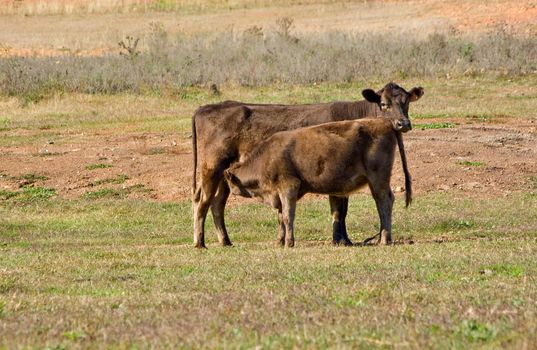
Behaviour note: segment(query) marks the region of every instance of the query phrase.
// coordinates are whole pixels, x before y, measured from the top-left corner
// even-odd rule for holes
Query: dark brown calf
[[[311,127],[277,133],[262,143],[242,161],[231,166],[224,174],[233,193],[247,197],[255,197],[277,209],[279,214],[279,241],[287,247],[294,247],[294,221],[296,202],[307,193],[327,194],[332,196],[345,197],[367,184],[375,200],[380,219],[380,235],[382,244],[391,243],[391,219],[394,196],[389,185],[394,158],[395,145],[399,145],[405,175],[406,197],[407,207],[411,200],[411,183],[405,156],[401,133],[393,129],[393,120],[376,118],[370,118],[353,121],[333,122]]]

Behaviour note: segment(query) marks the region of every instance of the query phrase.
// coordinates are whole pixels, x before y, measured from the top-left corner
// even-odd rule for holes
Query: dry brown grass
[[[348,32],[366,32],[385,33],[410,32],[410,36],[423,38],[432,32],[445,33],[455,29],[464,33],[485,32],[500,26],[506,26],[518,34],[533,34],[537,29],[537,8],[534,0],[514,1],[501,0],[492,2],[451,0],[447,1],[432,0],[418,1],[282,1],[205,1],[161,2],[182,5],[171,12],[161,11],[133,12],[128,9],[132,1],[121,1],[128,7],[124,10],[104,10],[108,4],[120,3],[116,1],[100,1],[95,3],[102,7],[102,13],[92,13],[86,12],[74,15],[53,14],[38,16],[3,15],[0,21],[0,46],[8,49],[10,54],[27,54],[33,50],[38,54],[54,55],[63,53],[67,50],[81,54],[96,54],[116,49],[116,43],[127,35],[145,38],[150,32],[150,23],[161,23],[167,31],[174,35],[178,32],[195,33],[211,31],[233,31],[241,32],[254,25],[262,27],[266,30],[273,29],[278,18],[291,17],[295,19],[295,31],[300,32],[321,32],[337,30]],[[38,3],[54,5],[55,1],[42,1]],[[75,2],[80,5],[86,2]],[[3,4],[14,3],[10,1]]]

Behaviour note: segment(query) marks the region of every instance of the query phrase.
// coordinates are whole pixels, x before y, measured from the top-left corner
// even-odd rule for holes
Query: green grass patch
[[[3,190],[4,189],[0,190],[0,199],[5,200],[15,197],[20,193],[15,191]]]
[[[465,320],[461,323],[459,331],[468,341],[472,342],[487,342],[492,340],[495,336],[497,332],[495,328],[489,325],[481,323],[476,320]]]
[[[56,190],[52,188],[41,187],[37,187],[24,186],[22,192],[16,199],[25,202],[30,202],[38,200],[45,200],[51,198],[57,194]]]
[[[21,190],[17,191],[0,190],[0,199],[7,201],[12,200],[21,203],[30,203],[36,201],[40,201],[47,200],[57,195],[56,189],[43,187],[28,185],[24,185]]]
[[[83,198],[90,199],[115,198],[114,197],[120,198],[125,196],[125,193],[119,190],[107,188],[104,188],[96,191],[90,191],[83,194]]]
[[[465,230],[473,228],[475,224],[471,220],[459,219],[448,219],[446,220],[442,220],[439,222],[434,224],[433,228],[435,231],[444,232],[456,231]]]
[[[5,131],[11,129],[11,118],[6,116],[2,116],[1,118],[0,116],[0,131]]]
[[[458,164],[464,166],[477,167],[484,166],[485,164],[484,162],[474,161],[459,161]]]
[[[477,121],[483,123],[489,123],[493,121],[494,120],[494,116],[493,115],[481,114],[473,115],[467,115],[466,118],[471,120],[473,121]]]
[[[457,125],[455,123],[447,122],[437,122],[435,123],[416,124],[414,128],[418,128],[422,130],[431,129],[438,129],[449,128],[453,128]]]
[[[85,167],[87,171],[88,170],[92,170],[99,169],[109,168],[113,167],[113,165],[102,163],[98,163],[96,164],[90,164]]]
[[[487,270],[500,275],[511,277],[522,277],[524,274],[524,269],[523,267],[519,265],[515,265],[507,263],[498,263],[500,264],[495,264],[490,266],[486,266],[480,271],[487,271]]]
[[[532,189],[537,189],[537,176],[531,176],[528,178],[530,186]]]
[[[117,176],[113,178],[109,178],[95,181],[92,185],[97,186],[105,184],[122,184],[127,180],[130,178],[127,175],[123,174],[118,174]]]
[[[29,174],[25,174],[11,178],[14,180],[24,180],[30,184],[40,181],[44,181],[48,179],[48,177],[42,175],[38,175],[33,173],[27,173]]]

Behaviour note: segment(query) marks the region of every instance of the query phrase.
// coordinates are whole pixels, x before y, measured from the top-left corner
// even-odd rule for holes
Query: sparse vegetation
[[[459,161],[458,164],[463,166],[478,167],[485,165],[483,162],[475,161]]]
[[[111,198],[116,197],[122,197],[125,195],[121,191],[113,189],[108,188],[104,188],[99,190],[86,192],[83,196],[84,198],[89,199]]]
[[[140,193],[149,192],[152,190],[147,188],[142,184],[136,184],[134,185],[120,188],[120,189],[105,188],[95,191],[89,191],[85,193],[82,197],[86,199],[93,199],[114,198],[123,198],[127,197],[130,193]],[[114,183],[113,181],[109,183]],[[119,181],[115,183],[120,183]]]
[[[28,185],[24,185],[22,189],[18,191],[0,190],[0,200],[12,200],[21,203],[30,203],[36,201],[47,200],[57,194],[56,190],[52,188],[41,187]]]
[[[100,163],[96,163],[98,164],[90,164],[85,167],[87,169],[85,170],[90,170],[101,169],[110,168],[114,166],[110,164]]]
[[[18,57],[0,58],[0,92],[5,95],[19,97],[24,105],[37,102],[55,93],[75,92],[112,94],[127,91],[137,93],[164,93],[175,90],[179,96],[185,87],[233,84],[256,86],[278,83],[305,84],[325,82],[348,82],[367,79],[402,79],[412,77],[450,76],[467,75],[470,70],[473,76],[490,74],[505,76],[515,76],[531,74],[537,71],[537,38],[510,34],[503,30],[474,37],[458,35],[433,34],[423,40],[401,34],[377,34],[349,33],[340,31],[310,34],[292,32],[293,19],[281,18],[276,30],[249,29],[240,35],[230,32],[188,35],[184,34],[170,35],[160,26],[154,24],[144,52],[137,49],[139,38],[129,37],[120,43],[122,54],[97,57],[64,56],[60,57]],[[471,59],[467,59],[468,42],[472,42]]]
[[[112,178],[108,178],[100,180],[95,181],[93,184],[95,186],[99,186],[105,184],[122,184],[127,180],[130,178],[127,175],[123,174],[118,174],[116,177]]]
[[[421,130],[432,129],[452,128],[453,128],[457,125],[455,123],[447,122],[438,122],[434,123],[425,123],[415,124],[415,127],[421,129]]]

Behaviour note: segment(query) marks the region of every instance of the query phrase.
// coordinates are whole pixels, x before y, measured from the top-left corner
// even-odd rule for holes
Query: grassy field
[[[22,347],[59,349],[97,347],[128,348],[166,347],[207,348],[322,348],[327,347],[432,348],[532,348],[536,346],[537,254],[537,201],[534,195],[520,194],[483,201],[445,194],[422,196],[409,211],[397,205],[394,219],[397,244],[389,247],[333,248],[328,243],[330,225],[325,201],[300,202],[297,223],[298,248],[282,250],[274,245],[276,223],[274,213],[264,206],[248,205],[232,206],[228,216],[235,248],[217,248],[214,235],[209,236],[209,251],[199,251],[191,247],[190,205],[188,201],[171,203],[124,200],[87,201],[33,200],[5,203],[1,206],[0,281],[0,344],[7,348]],[[356,241],[374,232],[377,223],[373,201],[367,196],[358,196],[351,201],[349,227]]]
[[[208,251],[192,249],[191,207],[187,195],[168,201],[137,197],[139,188],[124,186],[131,176],[121,175],[107,179],[89,178],[95,185],[75,199],[53,186],[52,170],[28,174],[6,173],[3,163],[0,167],[7,184],[26,181],[23,187],[0,190],[0,348],[256,348],[535,348],[537,327],[537,183],[500,194],[471,195],[463,191],[426,192],[418,187],[414,204],[407,210],[398,199],[394,214],[394,237],[398,243],[389,247],[331,247],[328,202],[313,197],[298,203],[296,249],[276,248],[276,216],[268,207],[248,202],[233,202],[226,215],[234,248],[218,248],[211,222],[208,229]],[[205,88],[187,88],[182,95],[57,95],[29,105],[16,98],[2,98],[1,144],[5,153],[37,152],[52,138],[56,143],[45,147],[66,147],[77,142],[105,142],[113,133],[173,135],[185,150],[189,148],[190,114],[200,104],[227,98],[264,102],[302,103],[356,98],[366,83],[305,85],[280,85],[254,88],[222,87],[222,96],[212,97]],[[423,85],[428,103],[417,102],[411,111],[416,124],[428,129],[455,128],[466,121],[502,125],[506,120],[533,121],[536,100],[535,77],[504,78],[410,79],[398,82],[407,87]],[[362,193],[351,200],[348,223],[351,238],[356,243],[377,232],[377,215],[371,197]],[[80,165],[87,174],[116,169],[95,158]],[[384,82],[372,82],[367,87],[381,87]]]
[[[106,0],[0,1],[0,349],[144,349],[148,348],[267,349],[377,348],[382,349],[537,349],[537,146],[537,87],[535,38],[537,11],[534,1],[427,0],[419,1],[254,0],[198,1]],[[332,247],[328,201],[320,196],[306,196],[297,206],[295,249],[276,247],[276,212],[246,199],[231,198],[225,214],[233,248],[220,248],[210,216],[207,225],[207,251],[192,248],[191,173],[191,115],[199,105],[226,100],[289,104],[361,99],[362,88],[379,89],[392,79],[407,89],[422,85],[426,94],[409,109],[415,129],[404,136],[414,185],[414,202],[405,210],[402,192],[396,190],[392,246]],[[366,192],[352,196],[347,222],[350,238],[357,243],[377,232],[378,220],[374,202]],[[394,189],[402,183],[397,159],[392,182]],[[219,94],[208,89],[211,83],[218,84]]]

